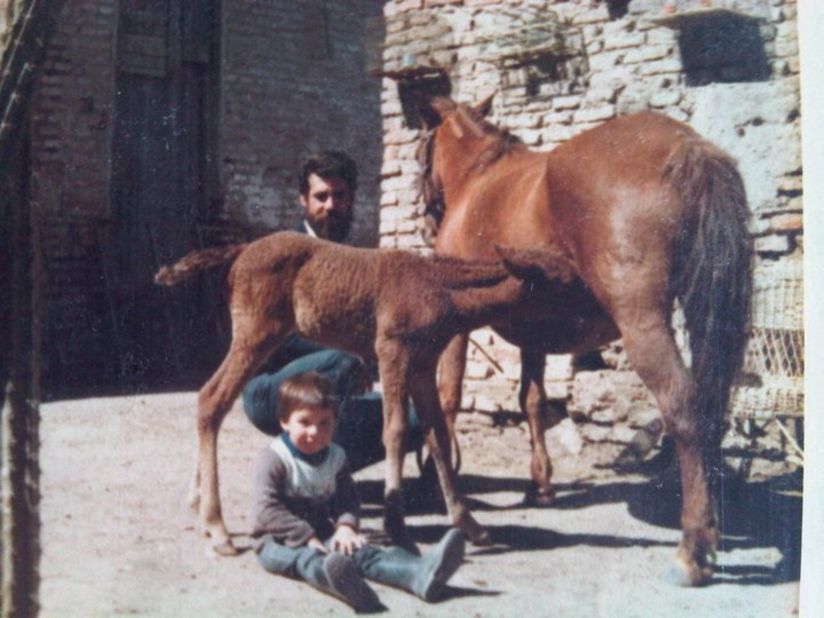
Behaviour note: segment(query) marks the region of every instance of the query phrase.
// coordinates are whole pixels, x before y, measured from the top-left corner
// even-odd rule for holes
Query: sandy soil
[[[636,474],[619,474],[603,466],[614,457],[617,446],[586,444],[577,456],[569,453],[552,430],[548,434],[560,494],[552,508],[526,508],[520,503],[528,478],[528,441],[525,425],[510,414],[463,414],[459,422],[464,455],[463,482],[479,520],[490,528],[496,545],[484,549],[469,547],[467,558],[440,603],[426,604],[398,590],[375,586],[392,615],[407,616],[704,616],[792,616],[798,595],[799,498],[786,493],[787,478],[753,481],[726,491],[721,507],[726,523],[718,574],[712,584],[702,589],[680,589],[666,582],[664,575],[672,563],[678,539],[678,497],[667,484]],[[194,527],[195,519],[184,503],[194,457],[194,393],[179,393],[50,403],[42,407],[43,543],[41,598],[43,617],[164,616],[295,616],[352,615],[351,609],[303,584],[264,573],[250,551],[235,558],[214,558]],[[250,460],[268,439],[253,429],[240,411],[231,413],[221,434],[220,458],[224,513],[239,545],[246,544]],[[414,536],[424,550],[446,530],[447,520],[440,512],[411,505],[409,521]],[[367,525],[379,526],[382,469],[380,464],[358,473]],[[418,475],[412,456],[407,461],[408,478]]]

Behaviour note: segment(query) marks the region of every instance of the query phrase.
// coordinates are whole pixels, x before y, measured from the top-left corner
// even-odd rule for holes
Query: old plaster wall
[[[359,164],[360,176],[356,217],[352,237],[357,244],[376,246],[378,237],[377,220],[380,185],[379,175],[383,146],[376,128],[380,123],[380,82],[366,74],[363,41],[366,21],[380,16],[381,2],[370,1],[346,3],[312,0],[298,3],[250,0],[224,3],[224,21],[222,150],[221,155],[226,217],[269,227],[291,227],[298,223],[296,170],[302,157],[321,148],[346,150]]]
[[[472,103],[495,91],[492,120],[509,128],[532,148],[545,151],[589,128],[620,115],[651,108],[688,123],[737,158],[745,183],[752,215],[751,230],[759,260],[798,262],[803,246],[796,6],[794,0],[728,0],[694,1],[632,0],[628,2],[523,0],[393,0],[385,4],[386,39],[381,68],[387,72],[440,67],[448,75],[453,99]],[[603,421],[587,426],[593,440],[629,438],[631,431],[620,436],[603,422],[625,421],[634,410],[640,423],[654,415],[653,403],[622,357],[619,344],[605,353],[609,370],[577,371],[568,356],[548,357],[545,383],[551,396],[566,400],[570,411]],[[418,132],[405,119],[396,79],[384,77],[382,99],[385,154],[382,173],[381,246],[426,248],[419,218],[421,211],[413,171]],[[487,329],[473,334],[479,346],[471,345],[463,406],[482,410],[517,409],[518,351]]]
[[[304,2],[249,0],[217,2],[218,23],[210,24],[179,0],[132,3],[121,0],[75,0],[65,3],[30,112],[32,196],[47,269],[44,368],[47,390],[71,384],[76,393],[117,386],[120,376],[150,369],[155,359],[135,359],[135,346],[145,337],[140,322],[168,323],[164,301],[148,304],[150,294],[158,295],[147,274],[118,277],[112,265],[128,260],[141,263],[174,259],[187,247],[257,234],[262,230],[293,227],[298,218],[295,172],[299,160],[313,149],[329,148],[345,149],[358,161],[361,177],[353,239],[359,245],[377,245],[382,144],[380,132],[380,81],[365,74],[363,46],[366,21],[380,16],[383,2],[368,0],[352,3],[312,0]],[[164,326],[153,330],[160,363],[180,356],[180,342],[192,339]],[[214,288],[189,291],[200,315],[221,315]],[[125,74],[133,95],[126,98],[129,117],[125,125],[117,104],[117,85]],[[116,135],[148,129],[155,133],[137,137],[136,145],[124,150]],[[126,212],[118,194],[147,205],[147,213]],[[142,194],[150,184],[156,195],[170,202],[168,212]],[[123,237],[135,238],[142,253],[131,259]],[[137,222],[135,233],[121,230],[124,219]],[[169,366],[172,375],[188,363],[180,358]],[[122,31],[124,11],[131,13],[127,38]],[[11,3],[1,3],[4,30]],[[219,333],[201,328],[202,337],[219,338]],[[203,136],[191,131],[203,119]],[[172,231],[159,235],[156,228],[167,224]],[[173,150],[160,161],[151,155]],[[202,170],[188,171],[201,158]],[[123,331],[134,326],[133,341]],[[209,204],[194,203],[205,194]]]

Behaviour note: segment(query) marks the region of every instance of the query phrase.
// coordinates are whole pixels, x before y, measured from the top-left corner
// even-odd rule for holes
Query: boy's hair
[[[338,151],[323,151],[312,156],[305,160],[298,173],[298,182],[300,194],[305,196],[309,190],[309,176],[313,173],[324,179],[333,178],[340,178],[345,182],[353,195],[357,188],[358,171],[355,162],[345,153]]]
[[[305,372],[286,379],[280,386],[277,397],[277,417],[280,422],[287,422],[291,413],[298,409],[305,408],[324,408],[331,409],[336,415],[338,402],[331,381],[317,372]]]

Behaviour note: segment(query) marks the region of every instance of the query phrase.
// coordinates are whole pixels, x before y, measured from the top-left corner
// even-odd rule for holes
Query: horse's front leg
[[[458,487],[457,475],[451,464],[450,453],[450,436],[440,405],[436,382],[436,360],[417,365],[410,374],[410,390],[416,409],[425,428],[432,428],[427,438],[427,442],[440,482],[448,513],[454,525],[465,533],[472,543],[479,546],[488,545],[492,542],[489,533],[473,517],[464,503]]]
[[[521,380],[519,402],[528,422],[532,455],[530,468],[532,481],[524,499],[525,503],[543,506],[551,504],[555,497],[555,490],[551,483],[552,467],[545,443],[546,424],[544,414],[547,404],[547,398],[543,383],[543,378],[545,363],[545,354],[538,352],[521,349]]]

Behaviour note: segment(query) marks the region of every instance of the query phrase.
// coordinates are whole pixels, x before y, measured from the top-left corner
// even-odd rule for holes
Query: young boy
[[[277,403],[278,420],[283,431],[257,458],[254,469],[252,532],[259,561],[267,571],[298,578],[349,603],[356,611],[367,612],[384,608],[364,578],[404,589],[427,601],[435,599],[463,560],[464,540],[459,530],[451,529],[429,554],[419,557],[399,547],[382,548],[370,545],[359,531],[359,501],[343,449],[331,442],[335,423],[336,405],[332,383],[318,373],[308,372],[288,378],[280,387]]]

